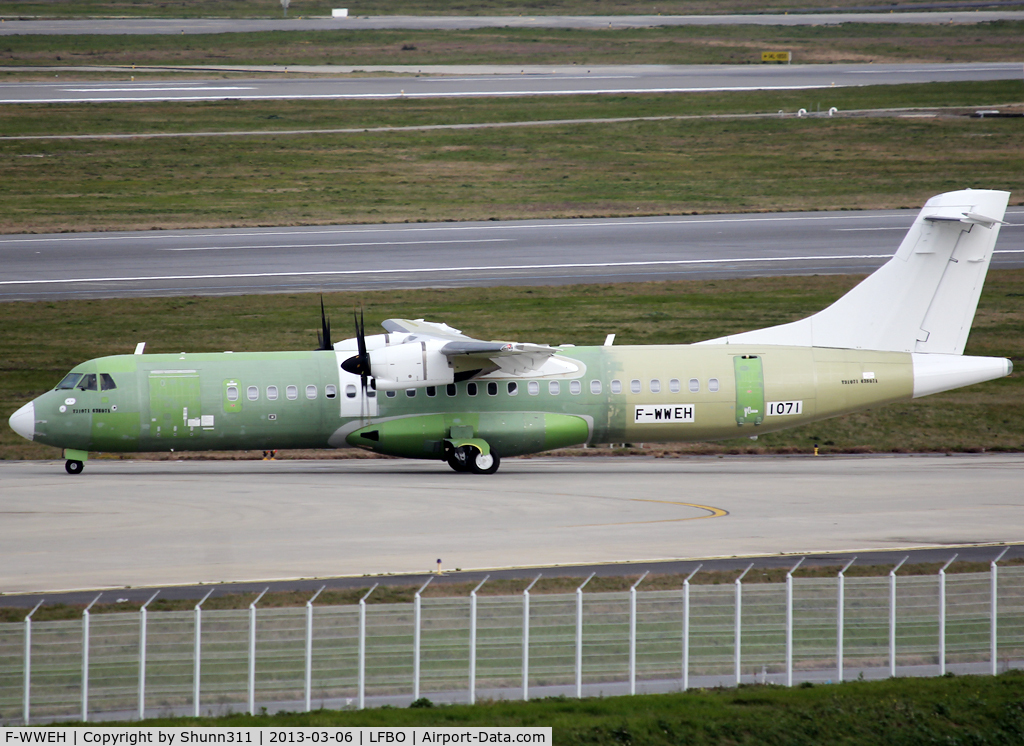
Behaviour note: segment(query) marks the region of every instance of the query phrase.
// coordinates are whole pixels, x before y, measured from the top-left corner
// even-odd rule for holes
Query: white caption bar
[[[178,746],[189,744],[239,744],[245,746],[275,746],[297,744],[330,744],[358,746],[381,744],[404,746],[463,744],[526,744],[551,745],[552,727],[479,727],[163,727],[55,727],[46,729],[18,727],[2,728],[2,746],[43,743],[66,744],[70,746],[139,746],[143,744]]]

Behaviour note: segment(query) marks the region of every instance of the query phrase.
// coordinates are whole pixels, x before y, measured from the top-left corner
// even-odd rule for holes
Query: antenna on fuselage
[[[317,350],[330,351],[334,349],[331,340],[330,322],[326,316],[322,295],[320,299],[321,305],[322,330],[318,332],[318,346]]]

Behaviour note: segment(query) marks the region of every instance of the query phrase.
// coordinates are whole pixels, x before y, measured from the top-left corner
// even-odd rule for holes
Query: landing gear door
[[[747,424],[758,425],[762,423],[766,412],[764,389],[762,359],[755,355],[734,356],[734,363],[736,386],[736,421],[739,426]]]

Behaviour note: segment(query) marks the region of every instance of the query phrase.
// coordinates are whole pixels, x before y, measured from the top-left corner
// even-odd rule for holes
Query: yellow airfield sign
[[[762,63],[774,62],[779,63],[791,63],[792,53],[789,51],[762,51],[761,58]]]

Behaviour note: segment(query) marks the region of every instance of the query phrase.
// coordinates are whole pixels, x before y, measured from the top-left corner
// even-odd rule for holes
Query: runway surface
[[[413,30],[449,30],[487,28],[567,28],[594,29],[658,27],[663,26],[754,25],[783,26],[832,25],[843,23],[919,24],[972,24],[1024,19],[1024,11],[984,9],[896,13],[867,12],[853,13],[722,15],[697,15],[681,16],[659,15],[562,16],[550,15],[524,16],[352,16],[345,18],[234,19],[125,19],[51,20],[12,20],[0,25],[0,35],[29,34],[209,34],[239,32],[404,29]]]
[[[1024,68],[1020,63],[992,63],[783,65],[708,65],[558,66],[421,66],[306,67],[293,69],[322,72],[395,71],[404,74],[388,77],[348,78],[298,78],[291,75],[267,79],[125,81],[4,83],[0,85],[0,104],[141,101],[265,100],[286,99],[367,99],[647,93],[672,93],[741,90],[793,90],[865,85],[1021,79]],[[264,68],[219,68],[245,71]]]
[[[7,537],[0,544],[0,588],[6,593],[391,573],[428,573],[440,557],[447,568],[470,569],[610,563],[763,554],[885,550],[1019,541],[1024,494],[1019,486],[1024,454],[1007,455],[828,457],[699,457],[679,459],[509,459],[494,476],[456,475],[443,463],[396,461],[161,462],[89,461],[82,476],[67,476],[59,462],[0,462],[0,508]]]
[[[630,218],[375,225],[0,236],[0,301],[145,296],[200,295],[434,287],[559,284],[826,273],[868,273],[889,259],[917,214],[916,210],[856,211]],[[1024,268],[1024,208],[1009,208],[991,267]]]

